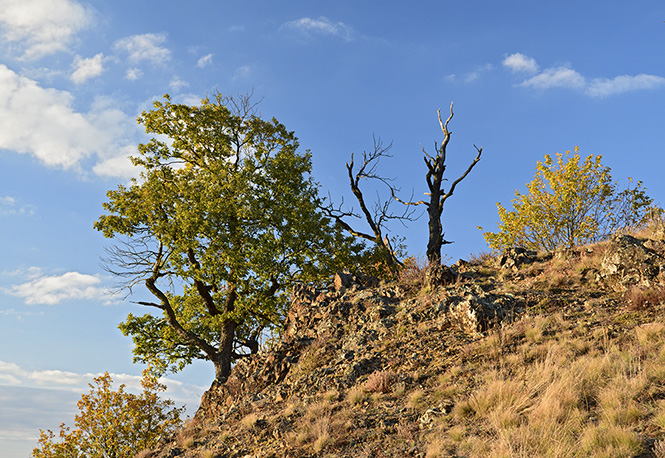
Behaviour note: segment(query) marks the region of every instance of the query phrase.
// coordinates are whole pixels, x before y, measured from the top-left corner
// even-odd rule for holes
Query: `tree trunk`
[[[213,363],[215,368],[215,376],[217,381],[224,384],[230,375],[233,356],[233,346],[235,335],[235,331],[238,325],[235,321],[229,319],[224,321],[222,326],[221,335],[219,346],[219,350]]]

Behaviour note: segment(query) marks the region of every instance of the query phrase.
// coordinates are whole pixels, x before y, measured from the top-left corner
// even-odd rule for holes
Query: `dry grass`
[[[249,413],[249,414],[242,418],[241,423],[244,428],[249,429],[253,429],[257,424],[259,420],[259,416],[255,413]]]
[[[655,458],[665,458],[665,440],[657,440],[654,445],[653,452],[655,456]]]
[[[414,390],[409,394],[407,402],[408,407],[415,410],[419,410],[423,408],[425,404],[425,397],[426,393],[425,390],[419,388]]]
[[[665,303],[665,288],[658,286],[649,287],[639,286],[633,286],[624,293],[624,300],[631,310],[643,310],[648,307]]]
[[[556,319],[538,319],[527,321],[523,327],[531,347],[538,343],[539,351],[516,353],[511,364],[479,372],[476,377],[480,382],[470,394],[453,394],[456,402],[445,428],[431,436],[426,456],[444,456],[453,443],[457,454],[472,457],[500,456],[511,457],[634,457],[643,451],[644,445],[636,430],[648,423],[665,435],[665,400],[655,402],[649,400],[665,396],[663,361],[665,354],[665,324],[658,322],[637,327],[620,345],[614,342],[597,346],[581,338],[563,337],[561,333],[548,337],[543,328],[555,325]],[[438,379],[443,382],[435,389],[440,390],[448,378],[442,376]],[[418,393],[417,397],[422,400],[426,393]],[[409,404],[420,404],[409,398]]]
[[[371,374],[365,382],[364,386],[365,392],[382,393],[387,393],[391,391],[391,387],[397,380],[397,376],[393,372],[389,371],[378,371]]]
[[[473,265],[479,266],[488,265],[493,265],[496,261],[496,256],[494,253],[487,251],[481,251],[479,252],[470,254],[468,262]]]
[[[650,213],[641,224],[634,227],[624,229],[623,232],[638,238],[662,239],[665,238],[665,212],[656,210]]]
[[[349,390],[346,397],[347,401],[353,405],[361,404],[363,402],[367,399],[367,395],[365,391],[360,387],[354,387]]]
[[[404,260],[404,265],[400,270],[398,277],[398,285],[402,288],[408,291],[416,291],[422,288],[425,284],[427,265],[426,260],[414,257],[410,257]]]
[[[189,449],[194,445],[195,439],[194,435],[192,431],[184,430],[180,430],[176,435],[176,441],[179,446],[185,449]]]

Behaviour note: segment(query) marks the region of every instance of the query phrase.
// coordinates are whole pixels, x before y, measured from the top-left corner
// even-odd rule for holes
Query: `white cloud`
[[[528,79],[521,83],[521,86],[527,87],[531,87],[539,89],[548,89],[558,87],[578,89],[584,89],[586,85],[586,81],[584,77],[574,70],[566,67],[557,67],[555,68],[549,68],[544,70],[540,73]]]
[[[489,64],[485,64],[476,70],[465,75],[464,81],[467,83],[471,83],[478,80],[484,74],[494,69],[493,65]]]
[[[541,90],[545,90],[553,88],[564,88],[577,90],[589,96],[600,98],[632,91],[654,89],[665,86],[665,77],[645,74],[619,76],[612,78],[595,78],[590,80],[568,66],[548,67],[518,85],[525,87],[530,87]],[[515,53],[505,58],[503,62],[504,67],[508,68],[514,72],[525,72],[534,73],[538,72],[539,67],[534,59],[519,53]]]
[[[156,65],[163,65],[171,59],[171,51],[161,45],[166,41],[166,34],[149,34],[136,35],[130,36],[117,41],[114,45],[114,49],[128,53],[128,59],[131,63],[135,64],[146,61]]]
[[[353,28],[341,22],[332,22],[327,18],[322,16],[317,19],[314,19],[307,17],[285,23],[279,29],[290,29],[297,30],[307,35],[316,34],[336,36],[340,37],[346,41],[353,41]]]
[[[0,64],[0,148],[10,149],[20,153],[31,153],[46,165],[57,166],[67,169],[77,168],[79,162],[99,148],[99,141],[106,136],[87,121],[85,117],[72,109],[73,97],[68,92],[42,88],[33,80],[20,76],[5,66]]]
[[[605,97],[611,95],[618,94],[631,91],[649,89],[654,89],[665,85],[665,78],[659,76],[643,74],[634,76],[626,75],[616,77],[612,79],[594,79],[588,85],[585,92],[590,96],[599,97]]]
[[[170,80],[169,87],[175,91],[179,91],[181,88],[189,86],[189,83],[179,77],[175,76],[171,81]]]
[[[62,421],[73,427],[72,421],[77,409],[77,403],[82,394],[90,391],[88,384],[94,382],[94,378],[104,374],[96,373],[74,372],[63,370],[24,368],[12,362],[0,361],[0,440],[4,456],[27,456],[36,444],[36,436],[40,428],[57,430]],[[176,408],[186,404],[186,414],[193,415],[200,404],[202,394],[208,387],[178,381],[170,378],[160,378],[160,382],[167,386],[167,391],[160,394],[160,398],[174,400]],[[125,384],[127,392],[138,394],[142,391],[139,375],[110,373],[113,382],[112,389],[117,390],[121,384]]]
[[[89,26],[92,22],[92,12],[74,0],[2,0],[0,7],[0,23],[3,39],[8,42],[13,43],[23,52],[23,59],[35,59],[67,49],[77,32]]]
[[[44,311],[36,312],[30,312],[24,310],[20,311],[13,309],[7,309],[5,310],[0,310],[0,315],[15,317],[16,320],[21,321],[27,316],[39,316],[44,314]]]
[[[74,63],[74,70],[70,78],[75,83],[79,84],[84,82],[91,78],[97,77],[102,74],[104,70],[103,63],[104,57],[102,53],[100,53],[91,58],[81,58],[80,56],[76,56]]]
[[[15,197],[7,196],[0,196],[0,216],[28,215],[33,215],[35,212],[35,207],[31,205],[20,204]]]
[[[204,56],[203,56],[198,60],[196,65],[200,68],[204,68],[207,66],[211,65],[213,62],[213,54],[208,54]]]
[[[233,81],[244,79],[250,76],[252,72],[252,70],[251,66],[247,65],[239,67],[234,71],[233,77]]]
[[[3,291],[11,295],[23,298],[26,304],[33,305],[33,304],[54,305],[64,301],[82,299],[108,301],[110,296],[108,290],[101,285],[102,281],[97,275],[89,275],[76,272],[68,272],[58,276],[42,276],[24,283],[3,289]]]
[[[27,279],[31,279],[36,278],[42,275],[42,269],[38,267],[33,266],[28,268],[19,268],[15,270],[11,271],[3,270],[0,275],[4,276],[15,277],[22,277]]]
[[[139,174],[139,168],[135,166],[131,161],[130,156],[138,156],[137,148],[133,146],[127,146],[119,151],[118,155],[102,159],[93,167],[93,171],[97,176],[109,177],[138,178]]]
[[[15,363],[0,360],[0,385],[35,387],[41,387],[56,390],[64,388],[75,388],[78,392],[89,391],[88,384],[93,382],[94,378],[104,374],[84,373],[50,369],[36,370],[27,370]],[[196,392],[195,401],[207,387],[190,384],[164,377],[159,381],[167,386],[167,392],[171,397],[175,396],[182,398]],[[113,388],[117,389],[120,384],[125,384],[127,389],[132,392],[142,391],[141,376],[137,375],[110,373],[113,383]]]
[[[82,114],[73,109],[73,97],[69,92],[41,87],[36,81],[20,76],[5,66],[0,64],[0,148],[34,156],[45,165],[82,172],[81,161],[96,156],[101,163],[126,152],[130,145],[136,145],[131,139],[136,138],[139,130],[133,118],[113,106],[109,98],[98,98],[88,113]]]
[[[134,81],[139,79],[143,74],[143,72],[139,69],[135,67],[131,68],[126,71],[125,78],[131,81]]]
[[[539,67],[534,59],[524,55],[520,53],[515,53],[508,56],[503,60],[502,65],[510,69],[514,72],[523,72],[534,73],[538,71]]]

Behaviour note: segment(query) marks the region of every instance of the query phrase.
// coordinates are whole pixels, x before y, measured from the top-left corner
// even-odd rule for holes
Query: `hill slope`
[[[420,269],[410,269],[399,282],[383,284],[345,274],[336,276],[335,285],[324,291],[296,290],[283,337],[261,353],[236,365],[226,385],[214,384],[204,396],[195,420],[157,450],[141,452],[140,457],[554,457],[665,457],[665,385],[665,257],[665,240],[615,236],[610,242],[551,255],[512,250],[499,259],[470,263],[461,261],[451,267],[458,281],[430,292],[422,287]]]

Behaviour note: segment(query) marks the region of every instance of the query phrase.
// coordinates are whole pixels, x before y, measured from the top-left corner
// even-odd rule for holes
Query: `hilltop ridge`
[[[423,287],[423,270],[415,267],[405,271],[399,281],[389,282],[339,272],[328,289],[295,288],[283,335],[258,354],[238,362],[226,384],[214,383],[204,395],[196,416],[185,429],[161,443],[157,450],[141,452],[140,457],[457,457],[550,456],[665,457],[665,381],[665,241],[662,234],[638,237],[620,233],[604,243],[546,254],[519,249],[507,250],[502,256],[463,261],[449,267],[455,281],[433,290]]]

